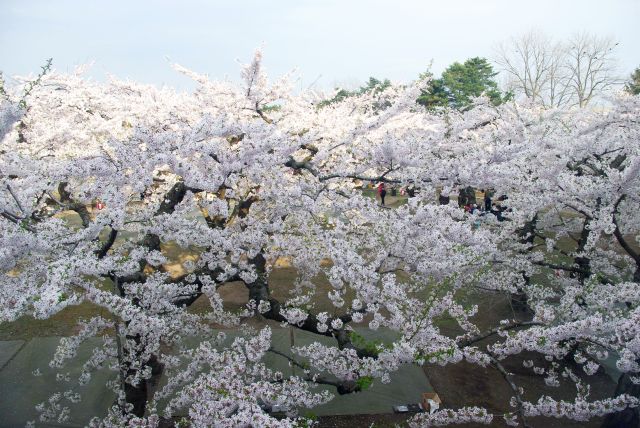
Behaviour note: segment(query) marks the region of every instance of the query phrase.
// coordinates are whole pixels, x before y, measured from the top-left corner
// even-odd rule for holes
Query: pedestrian
[[[484,204],[484,210],[487,212],[491,212],[492,210],[492,202],[491,197],[490,197],[488,192],[485,193]]]
[[[380,195],[381,201],[381,205],[383,206],[385,205],[385,201],[386,191],[385,185],[382,181],[378,186],[378,194]]]

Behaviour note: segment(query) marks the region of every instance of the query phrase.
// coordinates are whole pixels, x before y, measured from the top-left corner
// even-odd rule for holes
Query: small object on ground
[[[422,393],[422,400],[421,404],[423,409],[431,414],[437,410],[442,404],[441,400],[437,393],[434,392]]]
[[[407,413],[408,411],[408,405],[399,405],[397,406],[392,406],[394,413]]]
[[[262,409],[266,411],[267,411],[270,415],[277,418],[281,418],[286,416],[286,411],[287,411],[286,407],[279,405],[267,405]]]
[[[420,404],[416,403],[411,403],[413,404],[408,404],[393,406],[392,408],[395,414],[396,413],[416,413],[423,412],[423,410]]]

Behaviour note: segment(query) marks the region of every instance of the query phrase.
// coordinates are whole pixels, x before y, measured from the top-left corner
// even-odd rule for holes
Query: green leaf
[[[361,377],[356,380],[356,384],[362,392],[363,391],[367,389],[371,386],[373,382],[373,378],[370,376],[365,376]]]

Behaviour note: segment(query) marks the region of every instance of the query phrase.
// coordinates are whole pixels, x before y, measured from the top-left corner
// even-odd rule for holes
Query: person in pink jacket
[[[378,191],[378,193],[381,199],[381,203],[384,207],[385,203],[385,201],[386,191],[385,184],[382,182],[380,183],[379,184],[377,189]]]

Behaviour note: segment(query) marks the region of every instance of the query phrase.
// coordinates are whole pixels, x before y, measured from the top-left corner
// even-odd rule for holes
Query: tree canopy
[[[405,365],[445,365],[463,362],[498,372],[511,392],[511,411],[497,415],[477,396],[472,406],[416,414],[408,421],[413,427],[473,422],[489,424],[501,417],[512,425],[527,426],[530,417],[562,417],[584,422],[598,416],[637,418],[640,365],[640,256],[637,246],[640,228],[640,97],[620,97],[608,112],[579,109],[548,111],[532,105],[479,101],[446,117],[415,106],[424,82],[383,88],[316,108],[322,98],[312,92],[295,93],[288,78],[271,82],[263,71],[260,51],[241,71],[242,82],[216,81],[176,65],[176,69],[195,80],[199,87],[192,94],[125,81],[97,82],[84,77],[82,68],[70,74],[46,70],[35,84],[3,89],[0,107],[0,323],[28,315],[45,320],[71,306],[89,302],[107,313],[79,321],[79,330],[62,340],[50,364],[63,372],[81,344],[93,336],[101,341],[81,364],[81,375],[64,383],[65,391],[38,407],[43,421],[65,421],[69,406],[99,367],[113,371],[110,387],[119,397],[107,416],[93,420],[92,427],[157,426],[159,418],[185,414],[193,426],[299,426],[308,423],[300,414],[340,395],[358,393],[373,382],[390,382],[392,374]],[[442,79],[455,108],[467,106],[471,96],[494,92],[492,68],[478,58],[451,67]],[[505,219],[435,203],[436,190],[448,195],[469,187],[493,189]],[[362,192],[363,181],[415,187],[415,196],[396,209],[382,207]],[[575,386],[572,399],[554,399],[547,390],[522,390],[504,364],[510,359],[552,389],[561,384]],[[594,395],[589,386],[607,359],[614,360],[620,384],[613,395]],[[272,338],[274,329],[299,329],[324,340],[276,351]],[[296,276],[286,292],[275,293],[271,272],[285,259]],[[477,295],[519,304],[502,317],[483,317],[495,311],[476,302]],[[351,332],[356,327],[373,332],[383,328],[396,334],[387,344],[366,343]],[[176,272],[170,270],[169,243],[195,254]],[[267,356],[283,359],[300,370],[286,374],[267,365]],[[245,298],[240,307],[229,306],[223,295],[230,288]],[[151,394],[148,384],[162,375],[166,382]],[[189,309],[198,301],[206,308],[198,313]],[[273,409],[282,409],[286,417],[276,419]]]
[[[634,71],[629,78],[625,85],[625,91],[632,95],[636,95],[640,94],[640,66],[634,70]]]
[[[486,95],[495,106],[507,100],[508,95],[501,93],[494,78],[497,74],[487,59],[478,57],[467,59],[463,64],[456,62],[452,64],[444,71],[440,79],[432,79],[428,90],[423,92],[418,99],[418,103],[430,107],[440,107],[449,106],[456,109],[461,109],[469,106],[473,98]],[[431,77],[429,73],[420,78]]]
[[[331,99],[323,100],[319,103],[320,108],[334,103],[343,101],[346,98],[366,94],[376,94],[381,92],[390,87],[391,83],[388,79],[380,80],[374,77],[369,77],[368,81],[362,86],[356,90],[351,91],[341,88],[336,88],[336,93]]]

